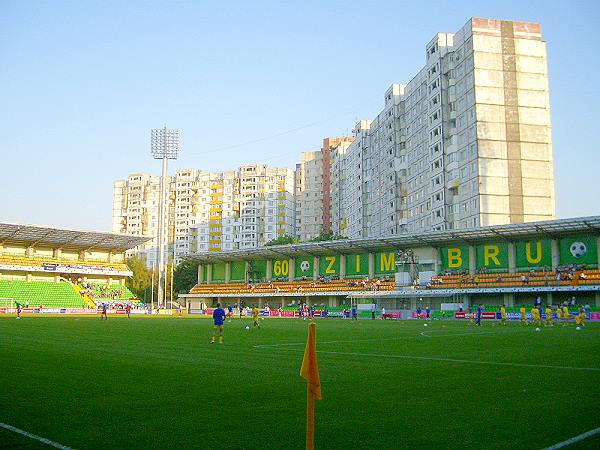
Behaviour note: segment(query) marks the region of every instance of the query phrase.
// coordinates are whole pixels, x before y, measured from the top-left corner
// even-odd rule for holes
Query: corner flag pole
[[[306,450],[314,450],[314,421],[315,399],[322,400],[320,380],[317,361],[316,348],[316,323],[310,323],[308,327],[308,337],[300,373],[301,377],[307,380],[307,417],[306,440]]]

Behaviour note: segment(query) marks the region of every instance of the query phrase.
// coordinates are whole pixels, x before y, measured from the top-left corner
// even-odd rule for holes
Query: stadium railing
[[[127,265],[123,263],[115,263],[92,261],[70,260],[65,259],[43,258],[33,258],[22,256],[2,255],[0,258],[0,264],[20,266],[30,266],[39,267],[45,264],[71,265],[95,267],[104,267],[115,270],[122,271],[130,271]]]

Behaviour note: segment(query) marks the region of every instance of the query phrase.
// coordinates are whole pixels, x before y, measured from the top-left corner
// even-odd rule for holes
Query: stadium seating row
[[[249,284],[241,283],[213,284],[208,284],[196,285],[190,292],[194,294],[237,294],[280,293],[295,293],[334,292],[361,291],[377,290],[386,291],[392,291],[395,287],[394,281],[386,281],[372,280],[364,285],[360,282],[352,282],[348,280],[333,280],[326,282],[305,281],[283,282],[276,282]]]
[[[532,287],[555,286],[568,286],[600,284],[600,270],[584,270],[571,273],[563,272],[558,280],[557,277],[558,273],[554,272],[521,272],[512,274],[504,273],[462,275],[458,274],[441,275],[433,278],[428,287],[434,289],[488,288],[501,287]]]
[[[72,308],[78,308],[85,307],[86,302],[69,283],[65,282],[53,283],[55,282],[35,281],[30,282],[19,280],[0,280],[0,298],[5,299],[12,299],[22,305],[28,305],[32,307],[37,307],[42,304],[44,307],[55,308],[63,307]]]

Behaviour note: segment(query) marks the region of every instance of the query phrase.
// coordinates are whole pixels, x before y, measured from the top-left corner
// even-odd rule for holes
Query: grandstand
[[[69,308],[92,308],[96,307],[94,299],[131,300],[134,296],[125,286],[125,280],[132,274],[125,262],[125,251],[146,242],[148,238],[98,232],[91,232],[33,225],[24,225],[0,223],[0,298],[9,299],[14,303],[37,308],[42,304],[44,309]]]
[[[212,305],[221,300],[228,303],[246,302],[276,307],[305,302],[335,308],[352,302],[377,304],[391,310],[408,310],[426,304],[437,310],[442,303],[462,304],[466,307],[480,302],[489,305],[505,304],[510,307],[523,303],[530,304],[532,298],[543,296],[546,303],[558,303],[576,296],[579,303],[600,306],[600,216],[578,218],[402,235],[394,237],[344,240],[264,247],[255,249],[196,254],[186,256],[198,262],[198,283],[186,294],[180,296],[190,311],[199,310],[204,305]]]

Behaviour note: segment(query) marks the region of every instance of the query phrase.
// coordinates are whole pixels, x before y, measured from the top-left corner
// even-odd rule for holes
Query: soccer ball
[[[540,331],[540,328],[536,328],[535,331],[538,332]]]
[[[246,330],[250,330],[250,327],[248,326],[245,327]]]
[[[579,331],[582,329],[580,327],[576,327],[576,330]]]
[[[424,325],[425,327],[429,325],[427,324],[426,322]]]
[[[584,257],[587,253],[587,248],[585,244],[581,242],[573,242],[570,247],[570,253],[571,253],[573,257],[578,258],[578,259]]]
[[[303,262],[302,260],[300,267],[302,272],[306,272],[309,270],[310,266],[310,265],[309,261],[305,260]]]

